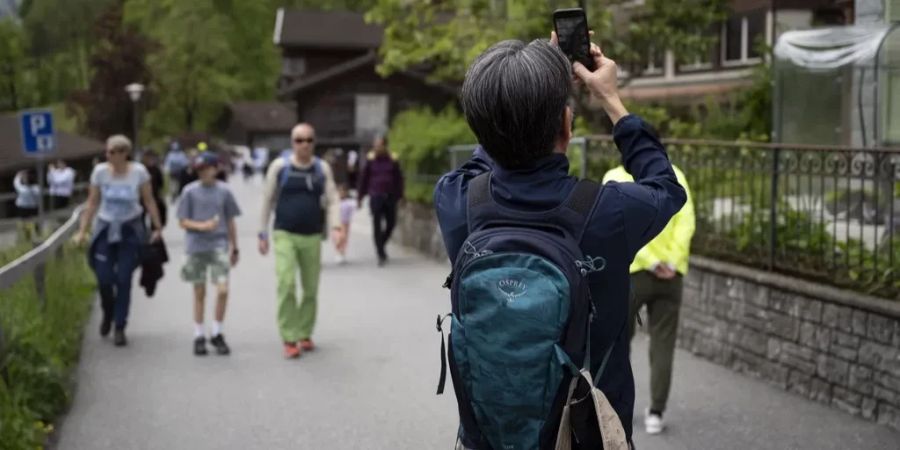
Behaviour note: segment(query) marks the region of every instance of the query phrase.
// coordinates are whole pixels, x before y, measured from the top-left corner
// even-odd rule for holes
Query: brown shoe
[[[315,345],[311,339],[304,339],[300,341],[299,345],[301,350],[304,351],[312,351],[315,349]]]
[[[295,359],[300,357],[302,352],[300,348],[294,343],[290,343],[284,342],[284,357],[287,359]]]

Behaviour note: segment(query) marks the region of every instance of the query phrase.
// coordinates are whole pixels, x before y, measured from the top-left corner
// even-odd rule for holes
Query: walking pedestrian
[[[673,361],[682,295],[683,279],[688,270],[691,240],[695,230],[695,219],[692,199],[687,181],[683,173],[673,165],[679,184],[685,189],[687,200],[684,206],[671,220],[659,235],[637,253],[630,269],[634,293],[631,300],[629,329],[630,337],[634,336],[636,319],[641,308],[646,306],[648,321],[651,405],[645,412],[645,429],[648,434],[658,434],[664,430],[663,417],[670,391],[673,368]],[[634,179],[622,165],[609,171],[604,177],[603,182],[630,182]]]
[[[27,170],[18,171],[13,180],[13,184],[16,194],[15,205],[17,209],[17,217],[25,219],[37,216],[39,208],[40,195],[39,188],[32,173]]]
[[[572,448],[621,448],[631,441],[634,386],[628,351],[629,265],[637,251],[661,231],[686,200],[662,145],[643,120],[627,112],[618,95],[616,64],[593,45],[591,51],[597,67],[593,72],[577,62],[571,63],[555,43],[555,34],[550,41],[502,41],[482,53],[468,69],[461,91],[462,110],[480,145],[469,162],[440,179],[435,190],[435,209],[448,254],[458,269],[451,279],[454,313],[450,343],[451,370],[460,414],[458,449],[513,448]],[[599,184],[570,177],[566,151],[572,135],[573,110],[566,104],[571,94],[573,71],[614,124],[614,138],[628,172],[639,175],[634,183]]]
[[[340,217],[344,232],[343,240],[334,243],[338,253],[337,262],[342,265],[347,263],[346,253],[350,235],[352,218],[356,207],[356,202],[351,196],[347,184],[341,184],[339,187],[339,193],[341,201],[340,206]]]
[[[373,224],[373,238],[377,254],[379,266],[384,266],[388,260],[386,247],[396,224],[398,202],[403,199],[404,191],[404,183],[402,171],[400,165],[388,150],[386,136],[380,135],[374,138],[372,151],[368,155],[366,163],[363,167],[358,189],[358,207],[362,208],[362,203],[366,196],[370,197],[369,203]]]
[[[294,127],[291,134],[293,151],[272,161],[266,173],[261,223],[258,241],[259,252],[265,256],[270,249],[269,224],[273,209],[275,218],[273,234],[277,282],[278,320],[285,358],[298,358],[303,352],[315,349],[312,337],[316,318],[323,232],[330,228],[334,243],[344,240],[344,231],[340,223],[339,208],[340,201],[329,165],[315,156],[315,130],[310,124],[302,123]],[[302,291],[302,300],[298,305],[296,295],[296,275],[299,268]]]
[[[190,164],[190,160],[187,154],[182,149],[180,145],[177,141],[173,140],[169,146],[169,150],[164,161],[164,168],[169,177],[170,183],[171,198],[173,202],[181,191],[181,180],[183,176],[183,171],[187,169]]]
[[[74,190],[74,185],[76,174],[74,170],[66,165],[65,160],[59,159],[49,169],[47,173],[47,178],[52,208],[56,210],[68,207]]]
[[[182,278],[193,285],[194,299],[194,354],[200,356],[207,354],[204,318],[207,277],[217,290],[217,300],[210,338],[210,342],[221,356],[230,354],[230,349],[224,339],[223,324],[228,298],[229,268],[237,264],[239,255],[235,217],[240,215],[240,209],[226,183],[218,180],[216,176],[219,162],[217,156],[207,152],[196,157],[193,167],[200,179],[184,187],[178,207],[178,217],[181,225],[186,231],[186,250],[189,257],[182,270]]]
[[[151,186],[152,191],[159,213],[161,223],[164,228],[167,223],[168,211],[163,192],[164,184],[164,176],[159,164],[159,156],[154,150],[146,150],[141,156],[141,162],[147,170],[150,176]],[[144,215],[147,215],[145,209]]]
[[[133,270],[140,264],[142,244],[147,240],[145,225],[141,219],[142,212],[141,203],[148,212],[153,226],[149,241],[154,242],[160,239],[162,226],[153,196],[149,173],[141,163],[128,161],[132,146],[131,141],[123,135],[113,135],[106,142],[106,162],[96,165],[91,175],[87,206],[81,216],[80,228],[75,238],[76,243],[84,242],[88,228],[92,222],[92,236],[88,254],[90,264],[95,273],[99,288],[103,313],[100,329],[101,336],[108,336],[114,321],[115,325],[114,342],[116,346],[128,345],[125,333],[130,307]]]

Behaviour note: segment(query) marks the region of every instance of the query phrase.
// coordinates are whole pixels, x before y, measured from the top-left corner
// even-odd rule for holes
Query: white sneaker
[[[648,408],[645,412],[645,429],[648,434],[658,434],[662,432],[665,426],[663,420],[661,416],[656,414],[651,414]]]
[[[346,257],[342,255],[338,255],[336,259],[337,264],[340,265],[344,265],[348,262],[347,261]]]

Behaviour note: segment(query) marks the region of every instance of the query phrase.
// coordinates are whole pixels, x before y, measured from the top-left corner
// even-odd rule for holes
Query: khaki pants
[[[683,280],[680,274],[671,280],[662,280],[646,270],[632,274],[633,292],[630,307],[630,336],[634,337],[636,317],[642,306],[647,306],[647,320],[645,324],[650,337],[649,350],[651,403],[650,409],[661,412],[665,410],[671,385],[674,351],[677,335],[679,312],[681,303]]]

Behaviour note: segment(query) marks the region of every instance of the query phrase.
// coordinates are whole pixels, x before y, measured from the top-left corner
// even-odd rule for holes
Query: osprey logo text
[[[508,302],[511,302],[527,293],[527,286],[521,281],[513,279],[503,279],[498,282],[498,290],[506,296]]]

